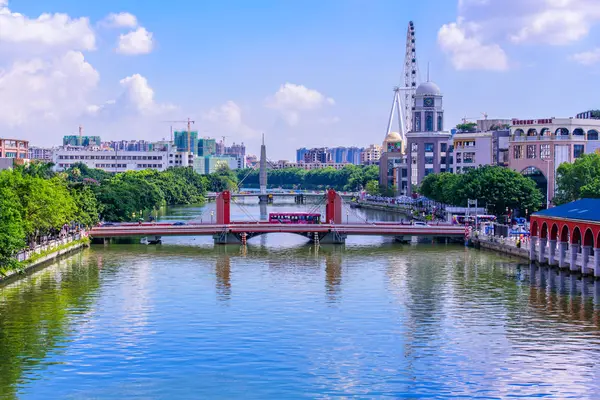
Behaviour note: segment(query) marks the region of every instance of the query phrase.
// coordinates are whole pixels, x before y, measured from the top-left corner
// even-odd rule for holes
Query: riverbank
[[[4,275],[0,275],[0,286],[11,282],[27,275],[32,272],[36,271],[55,262],[57,259],[75,252],[90,245],[90,241],[88,237],[83,237],[83,238],[59,245],[59,246],[34,254],[24,261],[19,261],[18,265],[15,269],[5,272]]]
[[[469,239],[470,245],[478,249],[483,249],[499,253],[524,259],[525,260],[529,260],[529,252],[526,248],[522,247],[517,247],[513,240],[506,240],[494,239],[492,240],[487,237],[473,237]]]

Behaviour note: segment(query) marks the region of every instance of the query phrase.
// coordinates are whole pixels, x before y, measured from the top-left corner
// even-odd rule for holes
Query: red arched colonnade
[[[600,199],[583,199],[578,201],[539,212],[532,215],[530,221],[530,259],[564,268],[568,266],[571,271],[580,271],[587,274],[593,272],[596,277],[600,277]]]

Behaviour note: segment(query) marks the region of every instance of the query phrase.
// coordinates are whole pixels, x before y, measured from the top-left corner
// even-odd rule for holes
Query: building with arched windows
[[[600,142],[599,138],[600,126],[600,120],[587,118],[547,118],[543,119],[520,120],[514,119],[510,128],[509,147],[509,167],[532,178],[550,202],[554,196],[556,188],[556,171],[560,164],[566,162],[570,163],[584,154],[600,151]]]

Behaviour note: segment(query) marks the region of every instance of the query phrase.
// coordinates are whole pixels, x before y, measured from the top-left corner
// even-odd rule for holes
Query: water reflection
[[[328,298],[329,302],[335,302],[337,301],[341,291],[342,275],[342,257],[340,253],[336,254],[329,254],[325,256],[325,263],[326,291]]]
[[[600,282],[579,278],[566,272],[522,264],[484,252],[451,245],[410,245],[384,244],[316,247],[309,244],[290,244],[290,236],[265,235],[266,246],[121,245],[99,246],[29,280],[0,290],[0,397],[51,398],[58,392],[67,397],[117,398],[175,398],[182,397],[217,398],[376,397],[456,398],[534,396],[586,398],[593,394],[599,374],[593,361],[600,352],[599,337]]]
[[[230,256],[222,251],[216,259],[216,267],[215,271],[216,275],[216,288],[217,298],[220,300],[229,300],[231,297],[231,271]]]
[[[23,378],[27,371],[36,371],[36,375],[41,375],[49,365],[45,360],[50,352],[63,352],[68,348],[70,333],[85,319],[85,315],[91,308],[100,285],[97,259],[86,252],[59,262],[53,266],[16,282],[0,288],[0,399],[17,398],[17,386],[24,383]]]

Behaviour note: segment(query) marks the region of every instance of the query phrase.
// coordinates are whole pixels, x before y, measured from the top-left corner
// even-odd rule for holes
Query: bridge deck
[[[335,232],[346,235],[373,235],[396,236],[424,236],[457,237],[464,236],[464,227],[448,225],[430,226],[419,226],[384,223],[362,224],[327,224],[301,225],[287,224],[253,223],[234,223],[226,225],[218,224],[194,224],[178,226],[168,225],[145,225],[141,226],[127,225],[104,227],[95,227],[89,233],[91,237],[98,238],[142,236],[189,236],[212,235],[226,233],[240,234],[245,233],[261,234],[266,233],[284,233],[307,234]]]

